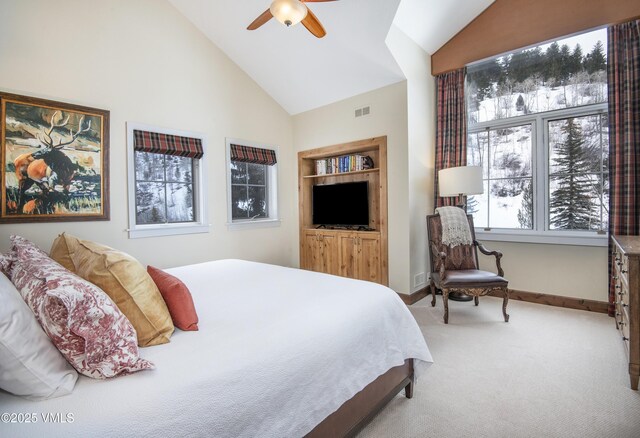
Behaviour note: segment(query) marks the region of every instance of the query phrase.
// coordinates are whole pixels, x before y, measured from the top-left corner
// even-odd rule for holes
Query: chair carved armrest
[[[501,259],[503,255],[500,251],[492,251],[488,249],[483,245],[477,241],[474,241],[474,246],[475,244],[482,254],[487,255],[491,255],[495,256],[496,260],[496,266],[498,271],[498,275],[502,277],[504,277],[504,272],[501,266]]]
[[[433,241],[431,241],[432,252],[434,256],[440,259],[440,267],[439,271],[440,281],[443,281],[446,277],[445,263],[446,259],[446,253],[440,251]]]

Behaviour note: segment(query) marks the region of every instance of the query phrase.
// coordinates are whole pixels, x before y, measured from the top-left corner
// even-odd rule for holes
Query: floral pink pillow
[[[78,372],[92,378],[103,379],[147,369],[154,368],[152,363],[139,357],[136,332],[128,320],[105,293],[101,289],[70,272],[54,261],[32,243],[18,236],[11,236],[13,249],[17,255],[17,260],[13,265],[11,280],[35,314],[38,321],[46,333],[64,356]]]

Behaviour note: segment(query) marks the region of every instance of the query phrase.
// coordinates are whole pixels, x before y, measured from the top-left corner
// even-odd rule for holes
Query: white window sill
[[[128,229],[130,239],[165,236],[190,234],[207,233],[210,231],[210,225],[199,224],[173,224],[151,225],[139,226],[134,229]]]
[[[484,241],[496,241],[543,244],[570,245],[604,247],[608,246],[608,234],[597,234],[594,232],[572,232],[560,231],[556,232],[550,231],[542,233],[535,231],[525,231],[497,230],[486,231],[481,228],[476,228],[475,232],[477,240]]]
[[[240,220],[229,223],[226,224],[228,229],[232,231],[237,230],[243,230],[257,228],[265,228],[278,227],[282,224],[280,219],[260,219],[258,220]]]

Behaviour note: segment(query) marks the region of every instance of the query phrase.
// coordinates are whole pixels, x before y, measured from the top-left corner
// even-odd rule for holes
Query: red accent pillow
[[[198,318],[190,291],[181,280],[155,267],[148,266],[147,271],[157,286],[167,306],[172,319],[175,326],[184,331],[198,331]]]

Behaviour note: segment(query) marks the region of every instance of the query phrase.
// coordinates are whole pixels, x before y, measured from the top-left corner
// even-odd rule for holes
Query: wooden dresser
[[[612,274],[615,287],[616,298],[615,303],[615,314],[616,326],[620,332],[621,337],[625,346],[629,361],[630,384],[632,389],[637,390],[640,373],[640,236],[612,236],[614,247],[614,269]]]

